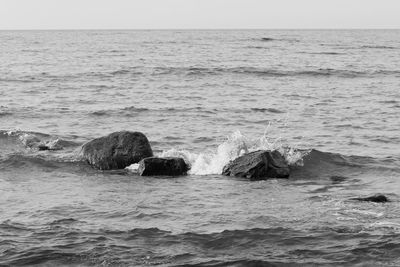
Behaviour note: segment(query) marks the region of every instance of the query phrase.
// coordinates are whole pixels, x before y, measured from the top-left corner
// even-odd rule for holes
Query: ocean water
[[[400,30],[354,30],[302,31],[297,30],[189,31],[0,31],[0,266],[34,265],[39,266],[400,266]],[[182,177],[139,177],[130,168],[118,171],[101,171],[93,169],[80,159],[80,148],[86,141],[120,130],[142,131],[147,136],[156,155],[180,155],[192,166],[189,175]],[[246,150],[280,149],[293,169],[289,179],[253,181],[219,175],[224,165]],[[383,193],[390,199],[388,203],[357,202],[349,199]],[[58,150],[38,151],[36,144],[46,142]]]

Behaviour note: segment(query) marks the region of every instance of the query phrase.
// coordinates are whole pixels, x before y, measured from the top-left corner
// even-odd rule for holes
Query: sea
[[[0,266],[400,266],[400,30],[64,30],[66,31],[0,31]],[[132,166],[122,170],[100,171],[87,164],[81,157],[81,146],[91,140],[120,130],[137,131],[145,133],[156,156],[181,156],[191,167],[188,175],[175,177],[140,177]],[[282,152],[291,169],[290,179],[272,179],[256,181],[220,175],[224,165],[246,152],[261,149],[276,149]],[[353,200],[380,193],[390,199],[386,204]],[[37,144],[47,144],[52,150],[39,150]]]

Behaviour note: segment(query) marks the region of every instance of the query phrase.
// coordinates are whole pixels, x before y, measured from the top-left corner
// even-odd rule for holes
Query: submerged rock
[[[62,142],[58,139],[54,139],[56,140],[51,140],[43,143],[43,142],[38,145],[38,149],[39,151],[48,150],[62,150],[63,148],[63,147],[60,143]]]
[[[38,150],[41,151],[47,150],[51,150],[50,147],[45,144],[39,144],[38,146]]]
[[[248,178],[252,180],[258,180],[272,178],[288,178],[290,173],[289,167],[285,161],[284,157],[277,151],[271,151],[261,150],[248,153],[228,163],[223,169],[222,175],[230,176],[243,177]]]
[[[351,200],[365,201],[378,203],[382,203],[389,202],[388,198],[384,195],[380,194],[376,194],[374,195],[369,197],[359,198],[352,198]]]
[[[139,162],[138,173],[142,176],[152,176],[163,175],[170,176],[185,175],[189,168],[185,162],[182,158],[174,157],[159,158],[155,157],[149,157],[144,159]]]
[[[147,137],[143,133],[139,132],[122,131],[120,132],[115,132],[107,136],[95,139],[83,145],[82,150],[82,156],[92,165],[101,170],[122,169],[147,157],[152,157],[153,153]]]

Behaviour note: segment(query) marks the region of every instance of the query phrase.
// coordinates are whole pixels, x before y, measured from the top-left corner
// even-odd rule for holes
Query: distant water
[[[248,31],[0,31],[0,265],[79,266],[335,266],[400,266],[400,31],[391,30],[371,31]],[[80,146],[89,140],[119,130],[141,131],[147,135],[157,155],[180,155],[193,167],[187,177],[139,177],[129,170],[98,172],[79,159]],[[253,182],[219,175],[224,164],[247,150],[280,149],[292,167],[291,179]],[[354,202],[349,198],[384,193],[392,201],[385,204]],[[35,144],[44,141],[59,151],[37,151]]]

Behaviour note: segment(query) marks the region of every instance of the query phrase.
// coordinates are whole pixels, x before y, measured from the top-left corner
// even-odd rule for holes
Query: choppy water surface
[[[145,266],[264,266],[323,265],[400,266],[400,208],[398,192],[400,188],[400,31],[2,31],[0,38],[0,265]],[[118,130],[141,131],[147,135],[157,155],[181,155],[193,166],[189,176],[182,177],[139,177],[130,171],[97,171],[78,159],[80,147],[86,141]],[[219,175],[224,164],[238,155],[243,147],[251,149],[293,147],[286,158],[293,165],[291,179],[253,182]],[[392,201],[384,204],[352,201],[348,199],[382,192]],[[39,140],[64,148],[56,151],[38,151],[30,144]],[[302,162],[304,166],[293,166]]]

